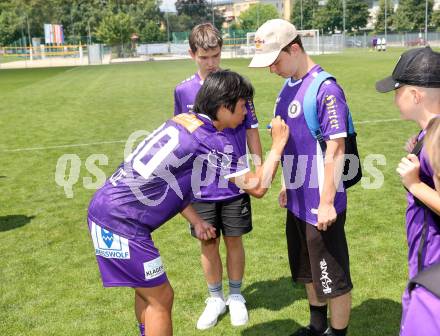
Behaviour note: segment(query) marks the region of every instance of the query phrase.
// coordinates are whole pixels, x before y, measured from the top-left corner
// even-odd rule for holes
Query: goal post
[[[318,29],[313,29],[309,30],[298,30],[298,34],[301,36],[301,40],[304,48],[309,54],[317,55],[321,53],[320,46],[320,33]]]

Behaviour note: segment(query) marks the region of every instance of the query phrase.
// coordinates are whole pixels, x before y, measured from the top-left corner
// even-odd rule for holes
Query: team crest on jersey
[[[299,116],[301,112],[301,106],[299,102],[300,101],[294,100],[289,104],[288,111],[288,116],[291,118],[295,118]]]
[[[164,267],[160,256],[155,259],[148,262],[143,263],[144,269],[145,279],[147,280],[151,280],[156,278],[160,276],[165,273]]]
[[[115,234],[114,233],[99,226],[92,222],[91,233],[95,249],[95,254],[102,257],[106,258],[115,259],[130,259],[130,253],[129,248],[128,239]]]

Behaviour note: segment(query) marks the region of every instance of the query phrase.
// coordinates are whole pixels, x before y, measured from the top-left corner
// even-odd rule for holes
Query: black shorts
[[[289,261],[292,277],[295,282],[306,283],[313,283],[318,297],[322,299],[326,299],[340,296],[349,292],[353,287],[350,276],[348,248],[344,228],[346,212],[339,213],[336,220],[326,231],[320,231],[313,225],[309,224],[298,218],[291,212],[287,210],[286,227],[286,234],[287,240]]]
[[[229,200],[214,202],[196,202],[191,204],[200,217],[212,225],[216,228],[217,238],[222,234],[225,236],[241,236],[251,231],[252,229],[252,221],[251,202],[248,194],[245,194],[239,197]],[[195,237],[195,233],[191,224],[191,235]]]

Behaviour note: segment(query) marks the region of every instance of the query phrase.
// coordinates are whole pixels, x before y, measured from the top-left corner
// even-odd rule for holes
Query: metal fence
[[[372,44],[374,38],[378,39],[378,38],[382,39],[385,38],[387,47],[410,47],[423,46],[428,44],[435,47],[440,47],[440,32],[429,32],[427,36],[426,42],[424,38],[424,33],[417,32],[413,32],[409,33],[405,32],[403,33],[388,33],[386,36],[384,33],[380,34],[372,35],[367,33],[355,35],[345,36],[345,48],[371,48]]]
[[[98,44],[84,45],[37,45],[30,47],[20,46],[0,47],[0,69],[63,66],[71,66],[105,64],[124,62],[189,58],[188,51],[189,47],[186,33],[180,33],[174,36],[174,42],[168,43],[133,44],[129,43],[113,46],[106,46]],[[302,37],[305,50],[311,54],[341,53],[345,48],[371,48],[373,38],[385,38],[384,33],[375,36],[365,34],[345,36],[341,34],[323,35],[316,37]],[[221,57],[226,58],[252,57],[255,51],[253,43],[245,36],[225,37]],[[420,33],[404,33],[400,34],[386,34],[387,47],[412,47],[425,45],[424,35]],[[440,46],[440,32],[429,32],[427,43],[433,46]]]
[[[93,65],[110,63],[111,55],[111,48],[99,44],[85,45],[41,45],[29,47],[20,46],[8,47],[0,47],[0,69],[23,68],[46,67],[69,66]]]

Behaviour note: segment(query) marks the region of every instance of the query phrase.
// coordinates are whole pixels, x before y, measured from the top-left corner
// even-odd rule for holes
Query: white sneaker
[[[234,295],[230,295],[228,299],[226,304],[229,306],[229,310],[231,323],[234,326],[240,326],[245,325],[248,321],[249,319],[247,309],[245,305],[246,302],[244,298],[241,294],[232,294]]]
[[[217,323],[218,317],[226,312],[226,305],[223,299],[216,297],[210,297],[205,300],[206,305],[205,309],[202,314],[199,318],[197,322],[197,329],[204,330],[213,327]]]

